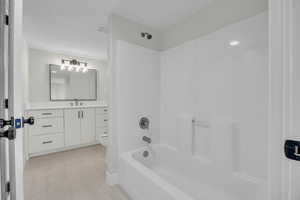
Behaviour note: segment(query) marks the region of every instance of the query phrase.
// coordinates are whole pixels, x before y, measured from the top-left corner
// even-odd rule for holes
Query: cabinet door
[[[80,120],[81,115],[80,114],[80,110],[76,109],[69,109],[64,111],[65,117],[65,143],[66,147],[75,145],[79,145],[81,142],[81,132],[80,134],[81,126]]]
[[[96,140],[95,133],[95,109],[91,109],[93,108],[89,109],[82,109],[81,122],[81,143],[83,144],[93,142]]]

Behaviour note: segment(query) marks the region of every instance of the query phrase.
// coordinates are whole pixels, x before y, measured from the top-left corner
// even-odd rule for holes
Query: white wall
[[[118,41],[116,57],[117,77],[117,88],[116,92],[118,96],[117,101],[117,121],[115,122],[118,132],[118,137],[119,153],[121,153],[141,147],[147,144],[141,139],[145,135],[153,137],[153,142],[157,142],[159,134],[159,113],[160,79],[159,54],[157,51],[151,50],[122,41]],[[150,132],[140,129],[139,124],[139,119],[142,117],[148,117],[150,121]]]
[[[81,60],[88,62],[89,67],[98,68],[98,101],[106,102],[107,98],[107,78],[106,73],[107,67],[107,63],[99,60],[92,59],[60,54],[31,48],[29,51],[29,64],[28,81],[29,93],[28,98],[29,104],[34,105],[39,104],[50,103],[49,90],[49,64],[53,64],[60,65],[61,63],[61,59],[65,58],[66,59],[73,58]]]
[[[176,123],[176,117],[186,113],[194,115],[197,119],[206,121],[213,126],[220,121],[227,122],[232,129],[231,133],[224,136],[225,130],[220,129],[212,135],[198,139],[195,145],[206,144],[209,151],[218,151],[222,154],[222,147],[226,146],[225,142],[230,138],[234,168],[236,171],[251,177],[266,179],[267,175],[267,124],[268,78],[268,31],[267,14],[265,13],[226,27],[218,31],[166,51],[162,53],[161,62],[161,125],[160,136],[161,142],[176,147],[179,141],[176,135],[177,128]],[[233,47],[228,44],[232,40],[239,40],[241,45]],[[212,159],[211,154],[200,152],[201,156]],[[199,134],[203,134],[200,129]]]

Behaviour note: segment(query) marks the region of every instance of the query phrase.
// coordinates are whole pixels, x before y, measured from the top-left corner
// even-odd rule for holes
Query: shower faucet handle
[[[139,122],[139,125],[141,129],[146,130],[144,129],[149,129],[150,121],[147,117],[142,117]]]
[[[142,140],[148,143],[149,145],[152,141],[151,138],[146,136],[143,136]]]

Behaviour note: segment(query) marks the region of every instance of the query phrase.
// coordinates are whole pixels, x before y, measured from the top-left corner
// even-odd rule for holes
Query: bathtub
[[[211,161],[192,156],[182,155],[173,148],[167,145],[153,145],[149,147],[142,148],[134,151],[123,153],[120,158],[119,179],[119,184],[128,194],[134,200],[223,200],[265,200],[267,197],[266,181],[261,179],[256,178],[224,168],[221,166],[217,166]],[[147,158],[143,157],[144,150],[151,152]]]

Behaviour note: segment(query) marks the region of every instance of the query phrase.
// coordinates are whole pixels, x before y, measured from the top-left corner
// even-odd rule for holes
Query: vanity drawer
[[[99,136],[97,135],[102,136],[107,136],[108,134],[108,128],[106,127],[96,127],[96,135]]]
[[[46,118],[38,119],[40,118],[35,119],[35,124],[32,126],[28,126],[29,130],[29,133],[32,135],[39,135],[53,133],[57,133],[64,132],[64,127],[63,118],[59,117],[61,118]]]
[[[96,127],[104,127],[108,126],[108,120],[109,120],[107,115],[96,115]]]
[[[46,151],[53,150],[64,147],[64,134],[52,134],[50,135],[32,136],[30,138],[30,153],[37,153]]]
[[[63,110],[37,110],[33,111],[29,111],[28,113],[28,116],[32,116],[36,119],[42,118],[59,117],[63,117]]]
[[[105,108],[96,108],[96,113],[97,115],[101,115],[108,114],[108,108],[104,107]]]

